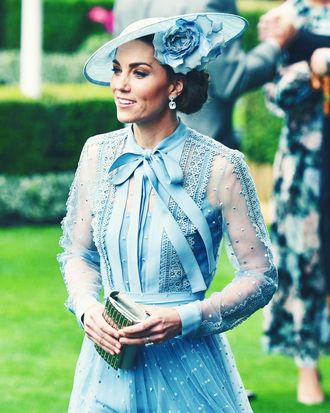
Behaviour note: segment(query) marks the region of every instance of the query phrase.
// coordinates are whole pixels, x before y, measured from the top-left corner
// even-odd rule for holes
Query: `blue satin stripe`
[[[144,229],[146,224],[147,216],[149,205],[150,194],[151,190],[151,186],[147,179],[143,175],[142,185],[141,204],[140,219],[138,237],[139,239],[138,244],[139,248],[138,255],[140,258],[141,256],[143,260],[146,257],[142,257],[143,251],[143,237],[145,233]]]
[[[180,259],[182,265],[189,280],[191,286],[192,292],[202,291],[207,289],[204,279],[197,261],[189,244],[178,225],[171,212],[170,212],[157,191],[155,191],[159,200],[162,213],[163,216],[161,221],[170,240]],[[152,168],[148,165],[144,165],[144,169],[153,187],[157,184],[157,178]]]
[[[207,253],[208,258],[209,270],[211,274],[215,268],[215,258],[213,254],[213,242],[210,230],[207,222],[205,217],[194,201],[182,187],[168,183],[163,179],[159,165],[155,164],[154,166],[154,170],[159,181],[163,188],[168,191],[169,194],[188,217],[193,224],[197,229],[202,239]]]
[[[161,212],[157,205],[159,201],[156,198],[154,207],[152,213],[150,225],[150,234],[154,234],[148,240],[148,259],[146,263],[146,274],[144,288],[145,286],[145,291],[155,292],[155,293],[159,291],[159,281],[160,267],[161,245],[162,231],[160,227],[161,217]]]
[[[140,214],[143,207],[142,200],[143,174],[140,169],[134,172],[134,202],[133,207],[131,213],[130,224],[128,232],[127,241],[127,253],[128,275],[129,283],[130,287],[130,291],[137,292],[141,292],[140,274],[139,267],[139,251],[138,238],[140,223]]]
[[[128,191],[129,181],[125,181],[121,186],[117,186],[116,190],[118,197],[118,202],[114,203],[112,214],[111,224],[109,227],[109,231],[107,235],[108,242],[106,243],[111,247],[107,249],[111,266],[111,270],[112,278],[113,285],[119,288],[123,291],[126,289],[124,284],[122,272],[122,266],[120,254],[120,248],[119,244],[120,236],[124,214]]]

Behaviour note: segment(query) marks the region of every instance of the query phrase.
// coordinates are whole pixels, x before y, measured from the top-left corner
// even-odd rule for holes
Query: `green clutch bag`
[[[144,320],[148,317],[147,313],[143,310],[142,306],[134,302],[127,294],[117,291],[112,291],[106,301],[103,316],[106,322],[111,325],[115,323],[119,329],[128,326],[138,323]],[[128,369],[133,367],[134,365],[138,346],[134,345],[123,345],[120,353],[112,355],[104,350],[99,345],[95,344],[95,348],[102,358],[115,369]]]

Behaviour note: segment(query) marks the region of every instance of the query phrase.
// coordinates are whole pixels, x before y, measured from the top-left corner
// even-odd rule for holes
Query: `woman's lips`
[[[116,99],[116,103],[118,107],[123,108],[131,107],[135,102],[136,101],[124,98],[121,98],[117,97]]]

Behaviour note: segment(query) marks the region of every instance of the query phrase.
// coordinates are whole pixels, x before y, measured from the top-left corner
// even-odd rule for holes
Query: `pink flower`
[[[114,24],[114,17],[113,12],[112,10],[108,10],[102,7],[94,7],[89,10],[88,15],[89,19],[95,22],[100,23],[104,25],[107,32],[111,33],[113,32]]]

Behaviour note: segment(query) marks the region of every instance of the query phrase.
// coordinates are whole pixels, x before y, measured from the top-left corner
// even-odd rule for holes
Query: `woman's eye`
[[[148,74],[148,73],[145,72],[140,70],[135,70],[134,73],[137,77],[143,78],[149,75]]]
[[[114,73],[119,73],[120,72],[120,68],[119,68],[115,66],[114,67],[113,65],[112,70]]]

